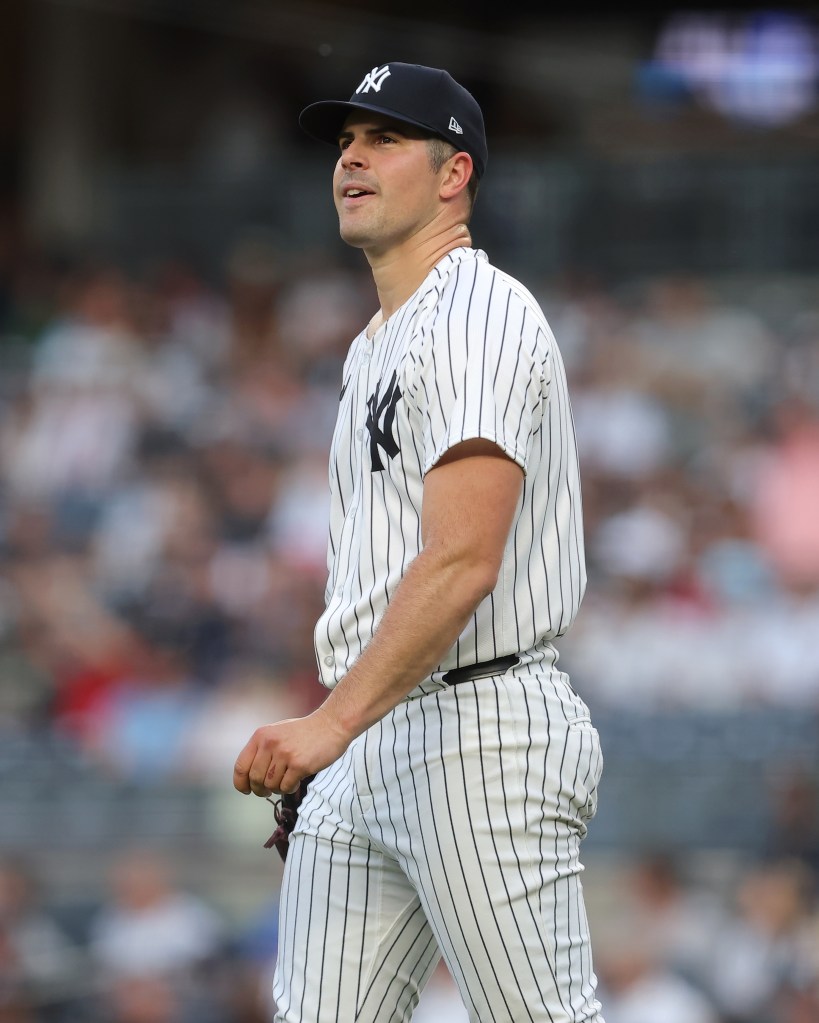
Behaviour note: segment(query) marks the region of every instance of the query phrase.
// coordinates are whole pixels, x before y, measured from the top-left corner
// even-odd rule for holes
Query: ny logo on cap
[[[386,78],[390,76],[389,65],[385,65],[380,68],[375,67],[366,75],[355,91],[356,94],[367,93],[372,89],[373,91],[380,92],[381,87]]]

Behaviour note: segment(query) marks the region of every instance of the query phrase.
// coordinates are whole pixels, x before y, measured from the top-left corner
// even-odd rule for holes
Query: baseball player
[[[572,624],[586,586],[581,498],[573,425],[562,358],[542,312],[529,292],[471,245],[468,222],[488,156],[482,113],[472,95],[443,70],[393,61],[368,70],[348,101],[313,102],[299,116],[305,132],[338,148],[333,190],[342,239],[365,252],[381,306],[348,350],[330,459],[331,514],[325,610],[315,629],[316,661],[328,697],[312,714],[258,727],[238,757],[233,784],[244,794],[290,793],[312,774],[284,863],[274,995],[279,1023],[396,1023],[409,1020],[425,984],[442,954],[474,1023],[602,1023],[580,876],[579,846],[595,810],[602,763],[598,736],[585,705],[558,667],[554,641]]]

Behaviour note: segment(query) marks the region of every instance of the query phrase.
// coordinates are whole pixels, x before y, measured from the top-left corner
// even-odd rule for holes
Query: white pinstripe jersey
[[[416,292],[368,339],[364,331],[354,340],[345,362],[339,412],[330,453],[331,504],[326,607],[314,630],[320,681],[330,689],[350,668],[372,636],[406,568],[421,550],[421,510],[424,475],[449,449],[463,440],[483,438],[493,442],[525,470],[522,497],[505,549],[496,588],[480,604],[443,662],[414,692],[437,690],[445,670],[515,653],[526,663],[554,664],[557,655],[551,641],[567,630],[577,612],[586,584],[580,484],[573,422],[562,357],[538,303],[519,282],[491,265],[483,251],[464,247],[452,250],[433,269]]]

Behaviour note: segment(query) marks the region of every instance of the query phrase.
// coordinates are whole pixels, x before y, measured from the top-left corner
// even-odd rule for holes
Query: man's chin
[[[362,248],[366,248],[371,241],[370,235],[347,225],[340,225],[340,236],[343,241],[351,247]]]

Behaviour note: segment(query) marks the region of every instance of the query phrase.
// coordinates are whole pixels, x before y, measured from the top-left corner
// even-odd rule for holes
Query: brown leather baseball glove
[[[277,799],[267,798],[274,808],[274,812],[277,828],[264,844],[265,848],[276,848],[283,861],[286,860],[289,844],[289,837],[295,827],[298,817],[299,809],[307,790],[308,785],[316,775],[310,775],[301,780],[298,789],[291,793],[284,793]]]

